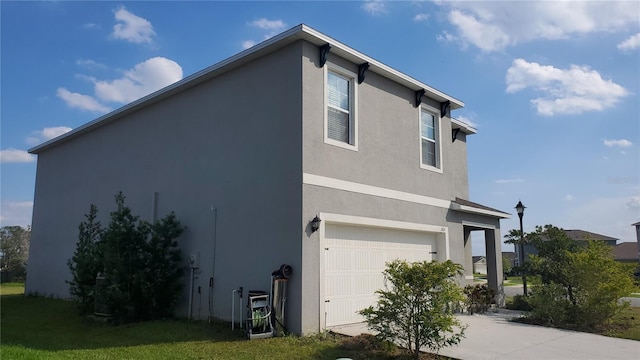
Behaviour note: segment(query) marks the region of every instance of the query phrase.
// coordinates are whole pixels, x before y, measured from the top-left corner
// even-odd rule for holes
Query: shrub
[[[183,270],[181,266],[181,253],[176,240],[182,233],[184,229],[173,213],[152,224],[140,220],[124,203],[125,197],[120,193],[115,197],[117,208],[110,215],[110,221],[107,229],[102,229],[96,219],[97,208],[92,205],[86,219],[79,227],[79,236],[74,255],[68,262],[73,278],[70,284],[71,293],[78,302],[81,313],[90,312],[98,301],[104,311],[112,315],[115,322],[164,318],[171,315],[177,302],[182,285]],[[96,284],[98,277],[101,283]]]
[[[464,336],[464,329],[454,315],[455,305],[464,300],[461,290],[454,281],[454,277],[462,275],[462,267],[450,261],[440,263],[434,262],[422,262],[408,263],[404,261],[396,260],[387,264],[384,276],[390,286],[375,292],[380,296],[377,304],[359,311],[365,318],[370,328],[378,332],[381,339],[397,342],[419,359],[421,347],[426,347],[436,352],[443,347],[458,344]]]
[[[533,309],[532,308],[527,298],[523,295],[515,295],[512,300],[512,301],[507,303],[506,306],[507,309],[514,310],[530,311]]]
[[[470,314],[479,313],[485,313],[488,309],[490,305],[494,302],[495,290],[489,288],[487,284],[478,284],[474,285],[466,285],[463,291],[466,297],[465,303],[467,310]]]

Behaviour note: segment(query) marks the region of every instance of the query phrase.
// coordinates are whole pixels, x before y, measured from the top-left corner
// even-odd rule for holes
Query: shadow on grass
[[[241,331],[232,332],[226,324],[220,323],[212,324],[179,320],[167,320],[137,323],[116,326],[77,315],[75,303],[56,299],[18,295],[2,295],[1,300],[2,304],[0,312],[3,345],[17,345],[21,347],[48,351],[94,349],[172,343],[205,341],[212,342],[233,342],[245,340],[244,335]]]

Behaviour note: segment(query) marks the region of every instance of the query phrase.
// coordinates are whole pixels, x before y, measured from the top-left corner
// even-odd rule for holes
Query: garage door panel
[[[384,278],[383,273],[387,262],[397,259],[402,259],[412,262],[416,261],[431,260],[431,252],[435,247],[435,237],[434,233],[332,224],[325,226],[324,274],[326,326],[330,326],[360,322],[364,320],[357,312],[362,309],[372,305],[378,300],[375,291],[384,288]]]

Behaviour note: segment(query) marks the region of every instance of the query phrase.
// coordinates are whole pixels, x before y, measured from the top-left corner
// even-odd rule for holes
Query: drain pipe
[[[190,284],[189,299],[188,316],[188,320],[192,320],[192,307],[193,297],[194,277],[194,269],[192,266],[190,269]]]

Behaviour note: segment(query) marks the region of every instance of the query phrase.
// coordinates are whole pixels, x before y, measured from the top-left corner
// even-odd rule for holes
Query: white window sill
[[[325,138],[324,142],[329,145],[331,145],[343,148],[349,150],[358,152],[358,148],[357,144],[355,145],[350,144],[335,140],[327,138]]]
[[[423,169],[438,173],[442,174],[443,172],[442,168],[438,168],[433,166],[422,164],[420,164],[420,168]]]

